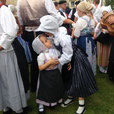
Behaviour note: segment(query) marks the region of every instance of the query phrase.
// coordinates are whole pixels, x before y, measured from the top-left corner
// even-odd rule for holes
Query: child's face
[[[47,48],[51,48],[52,46],[52,45],[51,41],[46,38],[45,36],[41,36],[40,39],[40,40]]]

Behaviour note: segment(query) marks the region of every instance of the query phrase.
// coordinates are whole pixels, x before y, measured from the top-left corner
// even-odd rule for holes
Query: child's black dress
[[[92,70],[91,66],[87,58],[87,54],[81,49],[73,43],[73,50],[72,65],[72,76],[71,76],[72,78],[71,85],[68,91],[67,90],[67,94],[70,96],[77,97],[85,97],[89,96],[93,94],[97,91],[97,87],[93,71]]]

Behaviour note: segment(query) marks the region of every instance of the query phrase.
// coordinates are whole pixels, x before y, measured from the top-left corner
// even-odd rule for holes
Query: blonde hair
[[[89,2],[83,1],[79,3],[77,7],[79,10],[85,13],[89,13],[93,8],[93,7]]]

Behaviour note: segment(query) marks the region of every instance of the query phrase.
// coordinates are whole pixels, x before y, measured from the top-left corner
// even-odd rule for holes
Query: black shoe
[[[2,113],[5,114],[11,114],[13,112],[10,108],[8,111]]]
[[[23,111],[25,114],[32,111],[33,109],[33,107],[29,105],[30,106],[28,106],[24,108],[23,107]]]

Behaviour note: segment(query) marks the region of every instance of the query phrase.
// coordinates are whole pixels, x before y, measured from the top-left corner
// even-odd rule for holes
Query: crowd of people
[[[6,0],[0,0],[0,111],[3,111],[3,114],[10,114],[13,112],[17,114],[27,114],[30,109],[29,105],[27,104],[27,100],[30,99],[30,92],[36,92],[36,102],[38,105],[38,114],[45,114],[46,112],[45,107],[54,107],[59,104],[62,108],[66,107],[73,102],[75,98],[78,98],[79,106],[75,113],[76,114],[84,114],[86,109],[85,102],[85,98],[97,92],[98,90],[97,84],[95,79],[96,71],[96,67],[98,64],[99,71],[102,73],[108,73],[110,81],[114,81],[114,29],[112,25],[114,25],[114,13],[111,6],[102,6],[102,0],[95,0],[91,3],[87,1],[76,0],[73,10],[67,6],[67,1],[61,0],[58,2],[54,2],[51,0],[17,0],[17,6],[11,5],[6,5]]]

